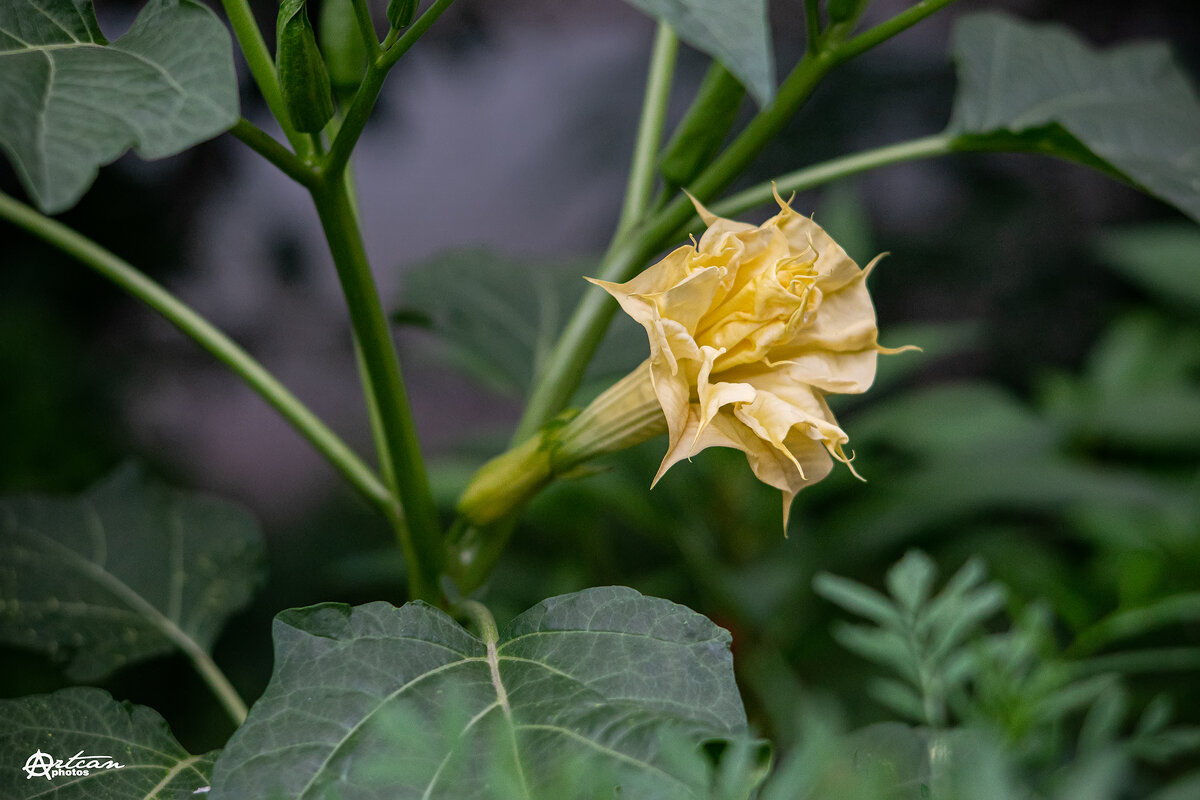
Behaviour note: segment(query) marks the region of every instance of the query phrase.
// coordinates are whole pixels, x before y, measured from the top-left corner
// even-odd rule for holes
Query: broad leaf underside
[[[1047,127],[1060,126],[1086,149],[1142,187],[1200,221],[1200,103],[1189,81],[1162,44],[1130,44],[1099,52],[1063,27],[1024,23],[994,12],[966,16],[956,27],[953,47],[960,83],[949,131],[965,136],[1045,136]]]
[[[182,800],[205,796],[194,792],[208,785],[216,753],[193,757],[175,739],[163,718],[150,708],[119,702],[100,689],[76,687],[45,695],[30,696],[12,700],[0,700],[0,751],[6,759],[0,770],[0,797],[22,800]],[[38,751],[64,763],[80,752],[121,764],[121,768],[89,769],[87,775],[47,777],[40,774],[27,775],[21,766]]]
[[[93,681],[124,665],[171,651],[186,642],[208,652],[225,620],[246,603],[260,578],[264,549],[257,523],[242,509],[225,501],[171,490],[149,483],[135,468],[124,468],[79,498],[67,499],[29,495],[0,499],[0,641],[42,651],[65,663],[67,676],[76,681]]]
[[[180,152],[233,126],[240,113],[230,38],[224,26],[208,8],[191,0],[150,0],[126,34],[110,45],[100,31],[91,3],[86,0],[6,0],[0,7],[0,142],[29,193],[45,212],[68,209],[88,189],[100,166],[114,160],[131,147],[145,158],[160,158]]]
[[[493,642],[476,638],[443,613],[418,602],[398,609],[382,602],[356,607],[324,605],[284,612],[275,621],[276,669],[269,688],[228,746],[214,773],[213,799],[257,796],[372,798],[570,797],[581,786],[620,786],[624,797],[685,798],[703,791],[694,745],[705,739],[731,737],[745,730],[744,712],[733,680],[728,633],[684,607],[621,588],[602,588],[547,600],[512,621]]]

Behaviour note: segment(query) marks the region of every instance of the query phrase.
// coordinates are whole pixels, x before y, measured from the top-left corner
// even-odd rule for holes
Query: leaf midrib
[[[638,632],[573,630],[533,631],[499,642],[497,638],[475,639],[487,648],[484,656],[463,656],[414,677],[385,696],[335,743],[297,796],[297,800],[304,800],[336,756],[350,740],[372,718],[407,690],[429,677],[470,663],[485,663],[488,667],[490,680],[497,699],[477,712],[458,734],[460,739],[481,719],[498,707],[504,712],[512,738],[513,758],[524,797],[531,798],[516,735],[518,730],[546,730],[556,732],[582,742],[598,752],[660,775],[686,788],[686,783],[650,763],[609,748],[570,729],[546,723],[517,724],[513,719],[511,705],[499,669],[501,660],[535,665],[590,689],[588,682],[537,659],[500,655],[499,651],[512,642],[537,635],[588,634],[607,634],[645,638],[676,645],[681,643]],[[422,799],[427,800],[453,754],[452,749],[442,760],[427,784]],[[440,646],[455,653],[460,652],[439,643],[420,639],[421,643]]]
[[[408,689],[429,677],[466,664],[484,662],[488,661],[486,656],[472,656],[449,662],[412,678],[399,688],[380,699],[373,709],[352,726],[346,732],[330,750],[326,757],[314,771],[311,777],[297,796],[297,800],[303,800],[336,755],[361,728],[386,706]]]
[[[90,578],[93,582],[106,590],[144,620],[155,630],[186,653],[206,653],[205,649],[173,620],[167,617],[134,589],[101,566],[36,529],[24,527],[25,535],[42,542],[57,553],[68,568],[73,569],[85,579]],[[102,545],[106,545],[105,527],[92,503],[85,501],[93,529]],[[81,604],[104,608],[101,604],[78,602]]]

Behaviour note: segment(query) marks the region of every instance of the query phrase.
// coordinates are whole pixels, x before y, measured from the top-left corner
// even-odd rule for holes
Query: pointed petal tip
[[[771,183],[773,196],[782,211],[794,212],[790,204],[795,199],[796,193],[793,191],[788,200],[785,201],[781,196],[778,191],[776,183],[773,180]]]
[[[865,280],[872,272],[882,259],[883,259],[891,254],[886,251],[878,254],[862,269],[863,273],[863,279]]]
[[[786,491],[781,492],[782,498],[782,528],[785,539],[788,538],[788,527],[790,516],[790,509],[796,493],[790,493]]]
[[[708,210],[698,199],[685,189],[683,191],[691,201],[698,215],[707,226],[711,226],[720,218]]]

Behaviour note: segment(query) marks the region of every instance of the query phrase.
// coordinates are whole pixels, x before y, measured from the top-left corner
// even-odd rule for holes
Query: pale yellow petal
[[[776,364],[773,372],[781,380],[791,383],[806,384],[825,392],[847,394],[864,393],[874,382],[879,351],[871,349],[845,353],[816,350],[797,352],[789,358]]]
[[[702,348],[704,359],[696,380],[699,408],[698,412],[701,430],[710,423],[723,408],[732,404],[753,402],[755,395],[755,389],[748,384],[724,382],[711,383],[710,378],[713,366],[722,351],[706,346]]]
[[[691,391],[687,373],[681,370],[673,372],[663,364],[651,361],[650,372],[653,389],[662,407],[668,430],[668,451],[676,447],[683,439],[688,438],[686,431],[690,417],[695,417],[694,408],[690,401]]]
[[[874,381],[880,348],[874,307],[865,280],[877,258],[863,271],[817,223],[795,212],[777,195],[780,212],[759,227],[717,217],[692,198],[708,228],[698,242],[678,249],[634,279],[621,285],[598,281],[648,333],[652,386],[667,421],[668,448],[654,481],[674,464],[712,446],[741,449],[756,477],[783,492],[785,520],[794,493],[827,475],[836,459],[849,464],[848,439],[825,402],[825,393],[860,393]]]
[[[682,190],[692,203],[698,215],[706,226],[710,226],[721,218],[711,212],[694,196],[686,190]]]

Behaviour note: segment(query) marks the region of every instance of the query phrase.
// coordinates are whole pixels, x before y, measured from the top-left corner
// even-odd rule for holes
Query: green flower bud
[[[664,150],[659,166],[660,171],[667,181],[677,186],[685,186],[708,165],[718,152],[735,120],[746,90],[721,63],[714,62],[703,80],[696,99],[676,130],[672,138]]]
[[[418,4],[417,0],[390,0],[386,12],[391,28],[397,30],[407,27],[414,19]]]
[[[831,23],[843,22],[857,18],[869,3],[871,0],[828,0],[827,11]]]
[[[321,6],[318,27],[320,42],[333,86],[340,90],[353,90],[357,88],[366,70],[366,51],[361,34],[357,25],[351,0],[324,0]]]
[[[315,39],[315,35],[307,14],[304,0],[282,0],[277,20],[277,43],[276,58],[282,92],[293,125],[299,132],[318,133],[332,117],[333,109],[330,77]]]

